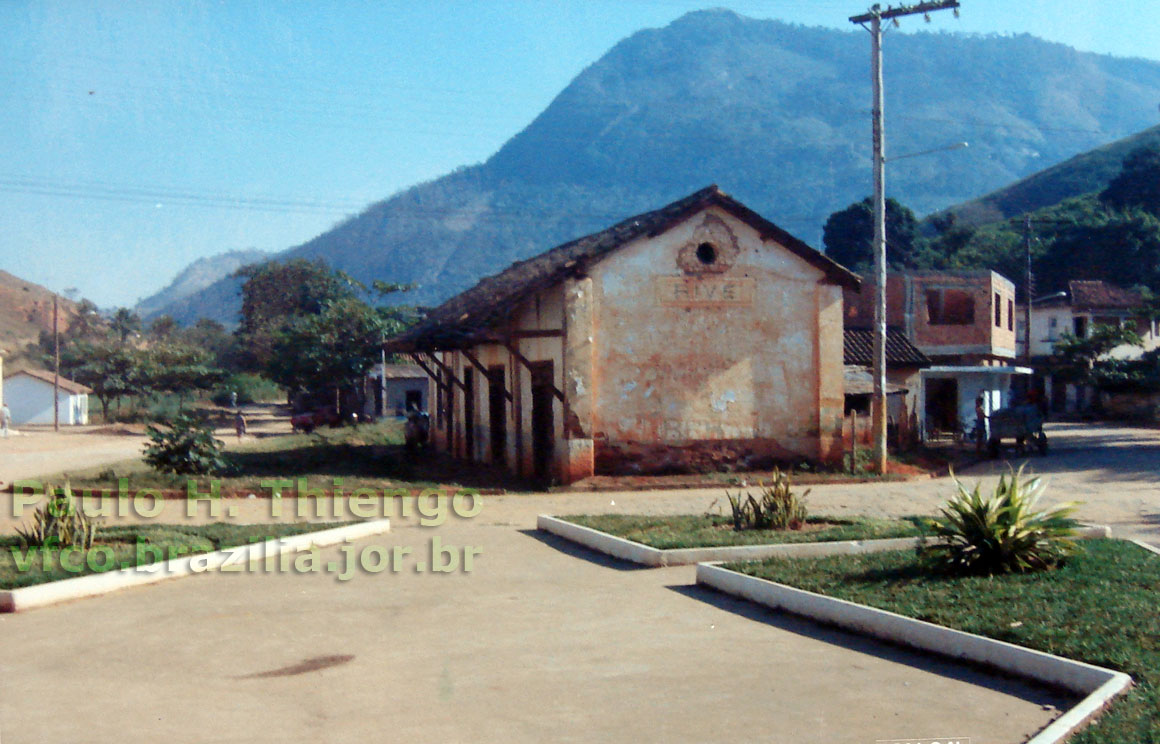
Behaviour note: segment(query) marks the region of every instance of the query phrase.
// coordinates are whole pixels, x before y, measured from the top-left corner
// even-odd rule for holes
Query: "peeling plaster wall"
[[[709,210],[720,238],[722,224],[736,241],[728,265],[694,277],[685,273],[690,248],[704,239],[705,212],[660,235],[629,244],[591,268],[592,286],[595,293],[592,426],[597,448],[597,470],[624,467],[643,471],[677,469],[706,449],[705,463],[752,465],[758,460],[795,458],[826,459],[840,455],[840,425],[843,404],[842,355],[842,300],[840,287],[822,283],[823,273],[722,210]],[[721,288],[734,280],[732,293]]]

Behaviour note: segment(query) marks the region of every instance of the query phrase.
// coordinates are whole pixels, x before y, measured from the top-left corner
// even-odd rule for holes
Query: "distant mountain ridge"
[[[518,260],[677,199],[712,182],[791,233],[817,246],[827,216],[870,193],[868,40],[860,30],[841,31],[744,18],[727,10],[691,12],[664,28],[634,33],[578,75],[537,118],[486,162],[416,186],[377,204],[312,240],[275,256],[320,258],[366,283],[378,278],[421,285],[400,300],[432,305]],[[888,193],[922,214],[966,201],[1152,123],[1160,96],[1160,63],[1085,53],[1025,35],[1009,37],[919,33],[889,35],[886,40],[887,154],[920,151],[959,141],[970,141],[971,148],[901,161],[888,167]],[[202,315],[236,323],[237,282],[228,278],[161,310],[187,323]]]
[[[196,314],[198,310],[196,303],[206,298],[189,299],[227,277],[243,266],[268,259],[270,255],[267,251],[253,249],[231,251],[209,257],[199,258],[179,273],[169,285],[137,304],[135,310],[144,318],[148,319],[162,314],[179,312],[183,315]],[[187,309],[183,311],[176,310],[183,307]]]
[[[958,224],[977,226],[996,222],[1056,205],[1065,200],[1103,190],[1120,171],[1123,160],[1132,150],[1141,147],[1160,147],[1160,125],[1077,155],[1063,162],[1033,174],[1010,185],[973,200],[941,210],[931,217],[953,215]]]

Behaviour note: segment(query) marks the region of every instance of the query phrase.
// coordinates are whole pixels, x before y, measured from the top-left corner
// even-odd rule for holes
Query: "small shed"
[[[54,388],[54,376],[52,372],[33,369],[27,369],[12,374],[4,379],[5,400],[12,414],[12,423],[16,425],[31,424],[54,424],[53,392]],[[88,425],[88,394],[92,392],[90,388],[61,376],[59,380],[59,423],[66,425]]]
[[[419,366],[411,364],[377,364],[366,374],[374,393],[366,396],[367,406],[366,413],[377,417],[386,416],[403,416],[408,409],[420,411],[428,411],[428,376]]]

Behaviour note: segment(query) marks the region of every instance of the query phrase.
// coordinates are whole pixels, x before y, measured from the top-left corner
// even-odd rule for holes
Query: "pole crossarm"
[[[956,9],[960,7],[958,0],[941,0],[937,2],[924,2],[913,5],[905,5],[897,7],[888,6],[884,11],[877,5],[873,6],[867,13],[849,18],[850,22],[857,24],[861,24],[869,22],[876,18],[886,20],[904,16],[930,12],[947,9]]]

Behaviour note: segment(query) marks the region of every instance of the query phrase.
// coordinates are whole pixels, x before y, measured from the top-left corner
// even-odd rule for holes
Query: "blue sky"
[[[660,26],[707,4],[674,0],[546,0],[394,2],[248,2],[232,0],[157,3],[126,1],[5,2],[0,10],[0,268],[58,291],[74,288],[103,306],[129,305],[159,289],[193,259],[243,247],[278,250],[304,242],[367,205],[423,180],[484,160],[539,113],[572,78],[622,38],[642,28]],[[964,0],[960,19],[937,12],[929,29],[983,33],[1028,33],[1091,51],[1160,60],[1160,4],[1150,0]],[[849,29],[848,16],[866,11],[867,1],[754,0],[719,4],[748,16]],[[925,27],[914,18],[901,31]]]

